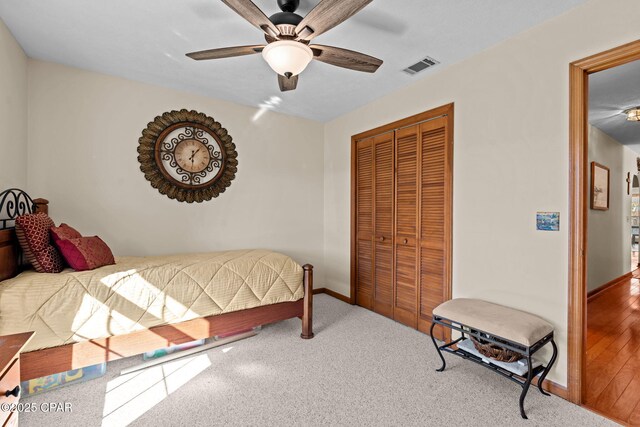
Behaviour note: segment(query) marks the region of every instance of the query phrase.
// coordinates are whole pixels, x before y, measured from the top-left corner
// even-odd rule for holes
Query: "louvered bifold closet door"
[[[351,293],[357,304],[429,334],[433,308],[451,298],[452,177],[453,165],[453,105],[450,104],[353,136],[352,143],[351,280]],[[445,331],[438,327],[433,333],[438,339],[446,338]]]
[[[374,230],[373,226],[374,216],[374,183],[373,162],[374,158],[373,149],[373,138],[357,141],[356,152],[356,200],[357,206],[356,219],[356,300],[358,304],[369,309],[373,309],[374,280],[373,263],[373,244]]]
[[[374,311],[388,317],[393,317],[393,253],[394,177],[394,131],[374,137],[374,144],[374,228],[375,232],[374,241]]]
[[[451,155],[449,151],[447,121],[446,116],[420,124],[420,154],[421,158],[420,167],[420,192],[419,269],[420,273],[419,306],[419,330],[428,332],[431,325],[432,310],[437,306],[449,298],[445,293],[445,283],[448,283],[447,271],[448,237],[450,233],[450,223],[444,219],[449,216],[450,202],[450,180],[446,178],[450,175],[449,163]],[[443,329],[438,326],[434,331],[434,336],[439,339],[443,339]]]
[[[418,185],[419,125],[396,130],[396,213],[395,244],[395,257],[394,262],[395,272],[394,320],[417,329],[417,241],[418,219]]]

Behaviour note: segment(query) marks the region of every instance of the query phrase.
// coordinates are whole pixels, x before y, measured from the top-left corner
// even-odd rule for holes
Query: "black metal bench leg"
[[[547,375],[551,369],[556,360],[557,356],[557,347],[554,341],[555,340],[551,340],[552,348],[553,346],[553,351],[552,356],[547,366],[541,375],[538,382],[538,389],[543,395],[550,396],[550,393],[544,391],[543,387],[543,383]]]
[[[436,323],[434,322],[433,321],[430,330],[430,335],[433,343],[437,351],[439,356],[442,361],[442,367],[436,370],[438,372],[443,372],[446,367],[446,362],[438,345],[435,339],[433,333]]]
[[[523,390],[519,400],[519,404],[521,415],[523,419],[528,419],[524,409],[524,401],[529,388],[533,378],[532,360],[531,355],[527,356],[528,370],[527,379],[523,385],[522,384]]]

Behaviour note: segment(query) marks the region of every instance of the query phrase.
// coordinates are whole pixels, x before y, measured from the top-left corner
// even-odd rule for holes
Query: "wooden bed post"
[[[304,277],[303,281],[304,285],[304,310],[302,320],[302,329],[301,338],[306,339],[310,339],[314,337],[312,325],[313,303],[313,266],[309,264],[303,265],[304,273]]]
[[[34,213],[38,212],[37,213],[41,212],[47,214],[48,214],[48,205],[49,201],[45,199],[39,198],[33,200],[35,206],[35,210]]]

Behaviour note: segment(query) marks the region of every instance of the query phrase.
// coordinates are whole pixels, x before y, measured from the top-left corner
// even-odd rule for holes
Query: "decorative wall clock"
[[[224,192],[235,177],[238,163],[236,150],[231,137],[221,124],[203,113],[184,110],[167,112],[155,118],[142,133],[138,148],[140,167],[146,178],[160,193],[182,202],[203,202],[215,197]]]

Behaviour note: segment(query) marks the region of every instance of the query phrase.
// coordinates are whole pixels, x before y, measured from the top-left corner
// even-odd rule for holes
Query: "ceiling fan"
[[[372,73],[378,70],[383,61],[368,55],[346,49],[321,45],[308,45],[312,39],[338,25],[351,17],[373,0],[323,0],[304,17],[294,13],[299,5],[299,0],[277,0],[278,5],[282,11],[268,17],[250,0],[221,0],[228,6],[253,25],[264,32],[267,45],[251,45],[213,49],[189,53],[188,57],[197,60],[217,59],[261,53],[268,64],[278,75],[280,91],[294,90],[297,86],[298,76],[306,67],[312,59],[336,66],[353,70]]]
[[[629,106],[629,107],[617,105],[606,104],[608,105],[598,105],[595,107],[591,107],[589,113],[589,118],[590,122],[600,122],[615,119],[621,121],[623,118],[630,122],[636,122],[640,123],[640,106]]]

